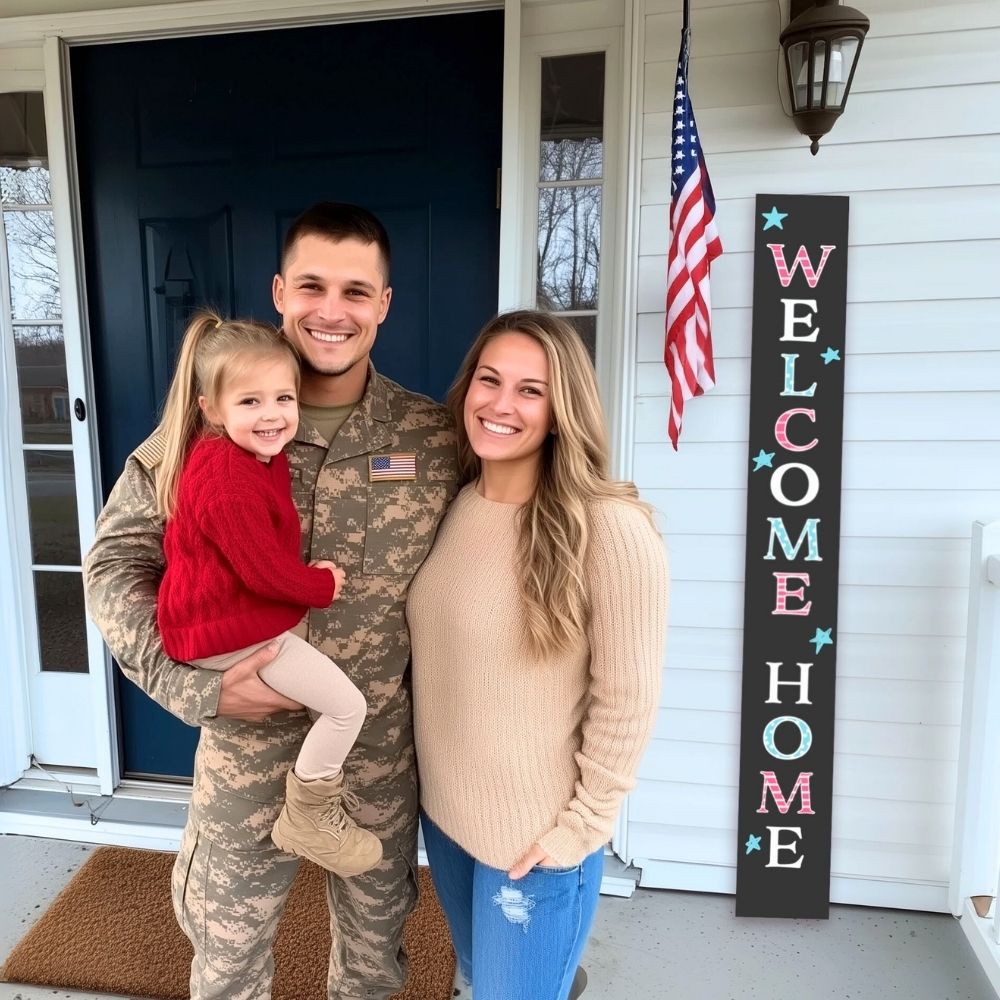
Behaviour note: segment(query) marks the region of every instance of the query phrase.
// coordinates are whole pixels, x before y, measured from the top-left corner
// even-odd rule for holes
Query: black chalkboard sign
[[[759,194],[756,209],[749,443],[736,915],[827,918],[829,901],[841,481],[849,198]]]

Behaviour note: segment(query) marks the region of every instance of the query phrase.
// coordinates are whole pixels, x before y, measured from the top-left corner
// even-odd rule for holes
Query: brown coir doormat
[[[173,1000],[188,997],[188,980],[192,951],[175,920],[170,899],[170,875],[174,854],[111,847],[98,848],[14,950],[0,972],[1,981]],[[274,1000],[325,1000],[330,939],[323,873],[316,865],[302,863],[280,923],[275,948]],[[455,964],[448,931],[427,870],[419,869],[420,902],[406,924],[404,939],[410,965],[408,982],[397,1000],[445,1000],[451,996]]]

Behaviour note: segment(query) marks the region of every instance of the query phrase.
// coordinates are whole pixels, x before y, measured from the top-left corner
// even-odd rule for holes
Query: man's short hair
[[[389,238],[384,226],[371,212],[359,206],[347,203],[329,202],[320,202],[307,209],[293,221],[284,239],[281,254],[281,270],[284,274],[288,259],[297,241],[304,236],[313,235],[337,242],[347,239],[355,239],[366,244],[375,243],[378,247],[385,284],[389,284],[391,254]]]

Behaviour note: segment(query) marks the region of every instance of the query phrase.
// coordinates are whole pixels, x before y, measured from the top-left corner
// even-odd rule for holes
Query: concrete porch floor
[[[632,899],[603,897],[584,959],[590,979],[586,1000],[862,1000],[882,1000],[893,997],[909,1000],[997,1000],[997,996],[980,968],[956,920],[946,915],[842,906],[833,906],[830,921],[774,921],[733,918],[733,900],[726,896],[639,889]],[[0,959],[8,953],[94,849],[90,845],[15,836],[0,836],[0,862],[4,902],[0,910]],[[0,1000],[42,1000],[47,997],[100,1000],[104,995],[0,983]]]

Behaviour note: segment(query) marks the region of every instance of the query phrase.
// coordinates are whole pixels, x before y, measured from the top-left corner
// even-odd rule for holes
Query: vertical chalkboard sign
[[[849,198],[759,194],[756,207],[749,447],[736,914],[740,916],[828,917],[829,897],[837,615]]]

